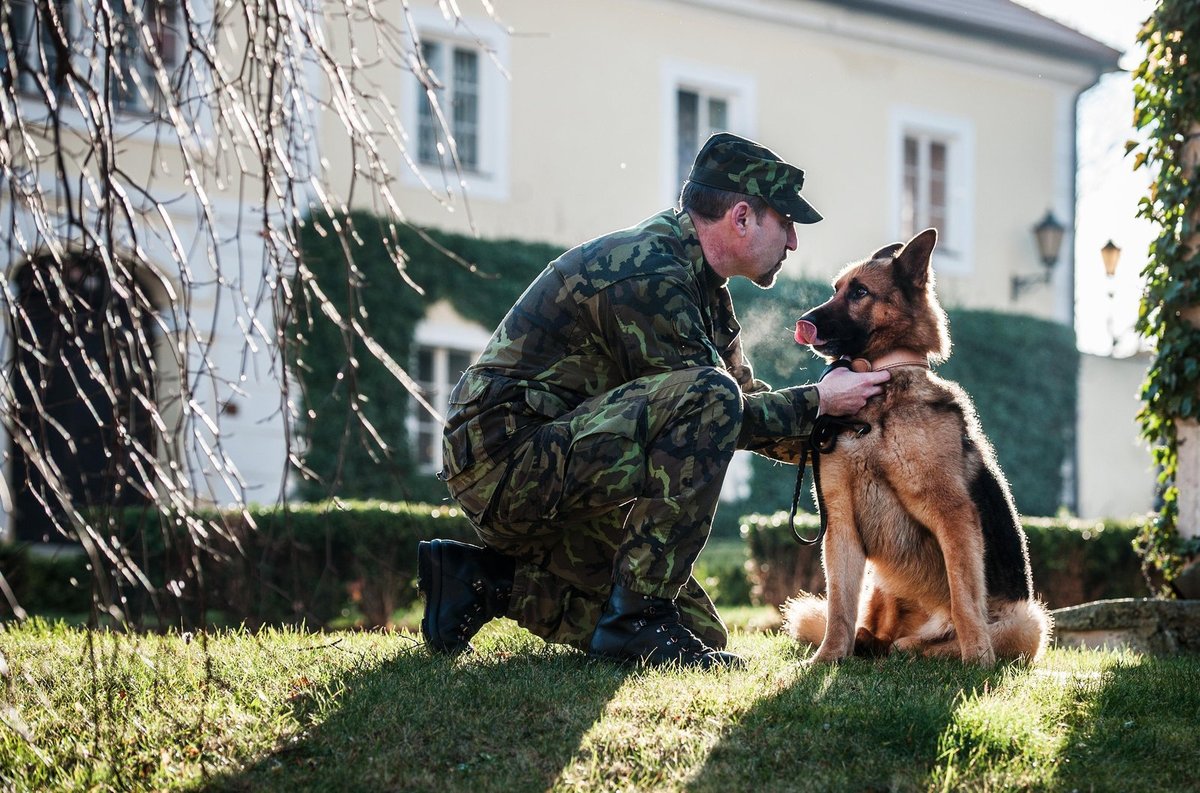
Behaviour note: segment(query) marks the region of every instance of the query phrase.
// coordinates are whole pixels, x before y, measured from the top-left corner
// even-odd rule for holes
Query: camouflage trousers
[[[700,367],[642,377],[584,402],[563,417],[540,426],[511,456],[507,477],[476,529],[485,544],[518,560],[508,616],[543,639],[586,649],[614,582],[637,593],[676,600],[684,623],[713,648],[725,647],[728,634],[710,598],[690,572],[708,537],[725,473],[736,448],[742,413],[741,393],[734,379],[716,368]]]

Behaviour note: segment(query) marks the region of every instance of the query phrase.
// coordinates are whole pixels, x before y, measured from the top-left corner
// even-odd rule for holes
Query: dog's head
[[[895,243],[876,251],[870,259],[847,266],[834,280],[835,294],[831,299],[806,313],[797,325],[796,340],[811,346],[815,352],[829,359],[846,356],[876,359],[893,350],[904,349],[926,355],[930,362],[940,362],[949,355],[950,345],[946,316],[935,296],[931,257],[937,238],[936,229],[925,229],[906,243]]]

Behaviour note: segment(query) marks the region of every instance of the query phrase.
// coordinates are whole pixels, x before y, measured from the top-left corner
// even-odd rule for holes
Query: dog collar
[[[927,361],[915,360],[907,360],[881,365],[873,364],[866,359],[860,358],[855,358],[849,362],[849,367],[852,371],[860,373],[875,371],[880,371],[909,366],[914,366],[926,369],[931,369]]]
[[[927,359],[916,357],[904,357],[916,355],[910,351],[899,351],[899,356],[891,353],[885,355],[873,362],[864,358],[854,358],[848,361],[848,367],[852,371],[861,373],[875,371],[881,371],[910,366],[914,366],[926,369],[931,369]]]

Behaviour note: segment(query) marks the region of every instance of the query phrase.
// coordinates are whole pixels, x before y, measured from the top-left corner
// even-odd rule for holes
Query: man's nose
[[[798,239],[794,224],[790,224],[788,229],[787,244],[786,243],[788,251],[795,251],[798,246]]]

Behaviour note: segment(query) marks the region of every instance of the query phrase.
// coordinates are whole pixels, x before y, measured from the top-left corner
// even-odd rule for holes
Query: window
[[[156,71],[155,56],[159,59],[170,78],[180,65],[182,58],[179,37],[182,22],[180,0],[141,0],[138,4],[144,27],[139,31],[138,15],[119,2],[113,5],[116,47],[115,60],[118,70],[114,80],[114,105],[121,110],[139,112],[152,111],[159,107],[163,98]]]
[[[418,157],[420,163],[454,166],[454,159],[444,131],[449,128],[461,167],[468,172],[478,172],[480,164],[479,153],[479,108],[480,94],[479,71],[479,53],[473,49],[437,41],[424,41],[421,46],[424,59],[430,70],[433,84],[439,87],[435,91],[440,118],[427,93],[422,93],[418,98]]]
[[[936,227],[942,235],[949,236],[951,232],[947,225],[947,143],[926,134],[905,136],[904,142],[903,184],[900,223],[901,237],[906,239],[929,227]]]
[[[974,138],[972,124],[967,120],[941,116],[916,109],[896,107],[892,114],[891,138],[892,154],[891,159],[893,208],[891,226],[896,239],[906,239],[927,227],[935,227],[939,233],[938,271],[959,275],[970,273],[973,242],[974,186]]]
[[[0,49],[0,68],[4,87],[14,86],[18,92],[42,96],[47,89],[54,95],[60,95],[65,88],[65,67],[69,54],[69,44],[72,39],[72,7],[68,0],[14,0],[0,11],[0,18],[5,22],[13,44],[11,54],[6,42]]]
[[[750,137],[754,136],[753,122],[756,117],[756,88],[752,78],[705,65],[667,60],[662,63],[660,74],[661,107],[664,115],[662,127],[662,165],[661,176],[663,199],[674,204],[689,173],[697,152],[711,134],[720,131],[729,131]]]
[[[681,87],[677,92],[676,110],[678,151],[677,164],[678,181],[681,185],[687,178],[700,147],[711,134],[726,130],[729,124],[729,107],[730,101],[727,97]]]
[[[508,199],[508,190],[511,81],[509,75],[510,34],[492,19],[464,18],[457,24],[447,21],[436,8],[412,7],[407,17],[414,25],[411,35],[419,42],[419,55],[428,70],[424,80],[418,79],[417,53],[411,54],[411,72],[402,83],[399,104],[404,129],[412,136],[415,171],[405,167],[402,179],[408,186],[426,188],[431,185],[438,191],[500,201]]]
[[[441,346],[430,346],[418,345],[416,353],[416,379],[427,402],[444,416],[448,407],[449,394],[464,372],[478,356],[478,352]],[[415,417],[413,434],[416,460],[420,469],[424,471],[439,471],[442,464],[442,450],[441,445],[442,425],[414,400],[411,409]]]
[[[180,34],[182,23],[180,0],[137,0],[134,11],[123,1],[104,6],[110,13],[114,46],[111,60],[94,53],[91,69],[78,62],[81,79],[94,79],[100,88],[111,65],[116,68],[111,78],[114,108],[126,111],[150,111],[159,107],[161,95],[155,64],[157,58],[169,75],[174,75],[182,61]],[[79,50],[78,7],[73,0],[12,0],[0,13],[6,23],[13,45],[11,52],[7,45],[0,49],[0,69],[5,87],[14,86],[18,92],[44,98],[47,92],[61,96],[66,90],[67,67],[72,57],[72,49]],[[93,37],[100,20],[90,18]]]

